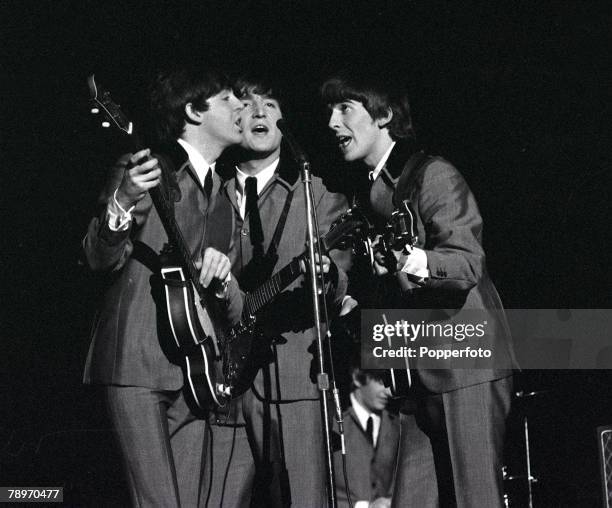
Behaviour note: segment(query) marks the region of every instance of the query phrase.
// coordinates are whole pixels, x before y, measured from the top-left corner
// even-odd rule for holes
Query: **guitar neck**
[[[199,282],[199,272],[195,266],[183,235],[176,221],[173,204],[164,193],[161,184],[149,190],[152,201],[168,237],[169,244],[175,249],[175,253],[181,266],[199,294],[200,298],[204,298],[205,294],[205,290]],[[137,132],[133,132],[131,135],[134,151],[138,151],[142,149],[143,145]],[[166,173],[168,169],[160,165],[162,173]],[[174,175],[167,175],[166,182]]]
[[[173,206],[163,193],[159,186],[149,190],[154,205],[166,232],[170,243],[176,251],[176,254],[181,265],[185,270],[190,280],[194,285],[201,297],[204,297],[204,291],[199,282],[199,273],[193,261],[185,240],[175,218]]]
[[[300,276],[302,272],[300,265],[301,261],[306,259],[307,253],[304,252],[275,274],[267,281],[251,292],[245,295],[243,311],[243,320],[253,316]],[[324,235],[320,239],[320,245],[322,253],[326,254],[336,246],[346,234],[354,229],[358,221],[353,222],[347,221],[331,229]]]
[[[245,296],[244,305],[243,316],[247,317],[253,316],[266,305],[270,302],[288,286],[301,275],[300,261],[305,258],[303,253],[301,256],[295,258],[287,265],[279,271],[274,274],[270,279]]]

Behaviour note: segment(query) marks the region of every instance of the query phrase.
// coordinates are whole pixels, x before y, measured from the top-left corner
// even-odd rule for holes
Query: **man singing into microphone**
[[[313,378],[311,366],[316,353],[311,297],[307,283],[300,277],[280,294],[257,319],[264,336],[257,339],[260,348],[261,368],[251,389],[237,403],[239,416],[244,417],[256,467],[253,504],[259,506],[322,507],[327,503],[322,430],[318,390]],[[276,88],[264,80],[240,79],[233,88],[242,102],[242,143],[225,168],[231,178],[226,182],[225,190],[234,208],[235,222],[233,246],[229,253],[233,272],[244,291],[251,291],[306,250],[306,212],[304,192],[297,165],[281,143],[283,136],[277,125],[285,107]],[[323,256],[323,268],[326,274],[329,311],[339,308],[345,294],[347,279],[345,272],[349,259],[347,252],[333,251],[330,258]],[[321,235],[328,231],[332,222],[348,209],[347,202],[343,196],[329,192],[318,177],[312,176],[314,199]],[[233,484],[225,496],[224,506],[234,506],[231,498],[235,492],[244,492],[244,485]],[[249,482],[249,475],[242,475],[238,481]],[[245,440],[237,440],[235,445],[240,446]],[[234,455],[244,456],[235,448]],[[237,476],[229,470],[233,480]]]
[[[412,414],[402,414],[402,438],[393,502],[394,506],[425,506],[502,507],[501,464],[506,416],[510,406],[513,361],[509,334],[498,294],[487,272],[482,244],[482,220],[474,197],[465,180],[452,165],[441,157],[431,157],[417,150],[408,100],[401,87],[393,87],[388,72],[375,72],[368,65],[366,77],[355,71],[339,74],[322,85],[322,96],[330,111],[328,127],[333,131],[344,159],[355,164],[370,179],[363,204],[371,209],[379,225],[387,222],[398,203],[408,199],[414,207],[418,239],[415,248],[393,251],[390,256],[376,255],[376,280],[367,282],[367,291],[380,297],[372,303],[373,308],[477,310],[482,313],[487,312],[497,363],[486,368],[472,369],[429,368],[414,370],[409,395],[414,403]],[[430,449],[415,449],[415,441],[421,442],[424,436],[428,437]],[[435,472],[423,477],[433,452]],[[405,427],[415,416],[419,428]]]

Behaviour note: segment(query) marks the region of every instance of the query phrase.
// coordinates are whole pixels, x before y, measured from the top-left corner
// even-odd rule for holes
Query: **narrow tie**
[[[213,185],[212,169],[209,168],[206,174],[206,176],[204,180],[204,191],[208,199],[209,197],[209,200],[212,193]]]
[[[245,217],[249,217],[251,243],[253,247],[254,257],[258,257],[263,256],[263,230],[258,206],[257,183],[257,179],[254,177],[247,177],[245,185],[246,202],[245,211]]]
[[[366,434],[370,443],[373,447],[374,445],[373,424],[373,420],[372,416],[369,416],[367,421],[366,430]]]

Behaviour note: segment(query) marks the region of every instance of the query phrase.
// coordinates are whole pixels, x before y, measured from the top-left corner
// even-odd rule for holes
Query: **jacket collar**
[[[281,148],[280,160],[276,172],[279,181],[289,189],[294,189],[299,180],[299,167],[289,152],[285,149],[283,144]]]
[[[162,154],[167,162],[171,164],[170,170],[178,172],[183,169],[189,163],[189,158],[187,153],[181,145],[177,142],[172,142],[155,146],[152,151],[155,154]]]
[[[281,150],[279,162],[274,175],[263,189],[261,194],[265,193],[266,189],[274,182],[277,181],[289,190],[295,189],[299,182],[299,168],[295,162],[285,150]],[[235,179],[235,164],[228,162],[221,165],[217,165],[217,170],[224,182],[223,184],[230,199],[234,204],[236,200],[235,195],[236,186]]]
[[[395,145],[384,166],[381,171],[380,176],[388,186],[394,186],[405,167],[408,160],[417,153],[413,142],[406,140],[400,140]]]

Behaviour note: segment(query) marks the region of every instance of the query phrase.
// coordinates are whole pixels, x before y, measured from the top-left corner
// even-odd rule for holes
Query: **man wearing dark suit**
[[[242,303],[236,281],[230,277],[230,264],[226,254],[231,236],[231,214],[223,213],[230,205],[219,196],[221,182],[214,169],[216,159],[225,148],[241,140],[240,111],[242,107],[223,76],[211,70],[182,68],[159,74],[151,89],[151,111],[158,140],[163,147],[152,157],[148,149],[121,158],[112,170],[107,186],[101,196],[101,213],[91,221],[84,243],[86,260],[91,269],[108,272],[108,288],[101,301],[93,328],[92,339],[84,374],[85,383],[103,385],[109,411],[125,463],[127,480],[134,506],[193,507],[204,502],[203,476],[207,422],[193,414],[182,391],[184,381],[181,367],[166,356],[165,341],[168,337],[161,326],[164,309],[156,305],[159,282],[160,252],[168,238],[148,192],[160,184],[161,174],[158,164],[163,160],[176,182],[178,193],[173,212],[192,258],[201,266],[200,283],[214,289],[219,318],[234,323],[239,319]],[[229,217],[229,221],[218,223],[220,217]]]
[[[488,314],[496,364],[482,369],[417,369],[413,371],[411,394],[415,404],[418,429],[405,428],[407,415],[402,415],[402,434],[400,458],[393,498],[395,506],[435,506],[439,502],[441,506],[480,507],[502,506],[501,464],[506,417],[510,407],[512,355],[509,335],[498,294],[487,273],[482,246],[482,220],[474,197],[464,179],[450,163],[439,157],[427,157],[415,149],[414,136],[407,97],[391,86],[388,73],[373,73],[369,76],[343,73],[325,82],[321,93],[331,112],[329,122],[344,160],[364,164],[363,174],[370,174],[371,187],[366,191],[365,204],[371,208],[379,227],[387,221],[398,203],[408,199],[414,208],[418,239],[415,247],[392,251],[391,260],[378,251],[374,267],[382,289],[375,304],[379,308],[465,309],[477,309]],[[409,440],[415,430],[427,434],[432,450],[413,450]],[[427,482],[423,482],[423,463],[429,461],[424,453],[432,453],[435,464],[435,474],[427,474]]]
[[[304,277],[300,277],[279,295],[257,319],[264,333],[257,343],[267,342],[262,353],[263,362],[252,387],[238,403],[238,412],[244,420],[256,468],[252,503],[256,506],[286,506],[319,508],[327,503],[322,431],[318,390],[312,378],[313,344],[315,337],[311,299]],[[263,80],[238,80],[235,89],[244,106],[242,113],[243,139],[237,156],[228,166],[231,176],[224,189],[233,206],[236,225],[233,246],[230,254],[233,274],[239,279],[242,290],[250,291],[306,250],[306,217],[304,193],[297,166],[281,148],[282,135],[275,122],[282,117],[282,103],[276,90]],[[332,222],[348,209],[344,196],[329,192],[317,176],[312,178],[315,205],[321,234],[328,232]],[[324,256],[323,263],[329,284],[328,293],[330,307],[339,307],[346,288],[347,277],[343,269]],[[244,483],[252,479],[244,474],[242,482],[232,488],[242,492]],[[338,252],[333,255],[337,263],[346,262]]]
[[[354,508],[382,508],[390,506],[393,487],[393,480],[399,444],[399,417],[386,409],[389,401],[390,391],[383,382],[378,371],[361,370],[355,367],[352,373],[352,390],[350,396],[350,406],[344,413],[344,430],[346,449],[346,467],[351,500]],[[338,502],[340,508],[349,508],[346,482],[343,474],[342,455],[337,451],[334,456]]]

